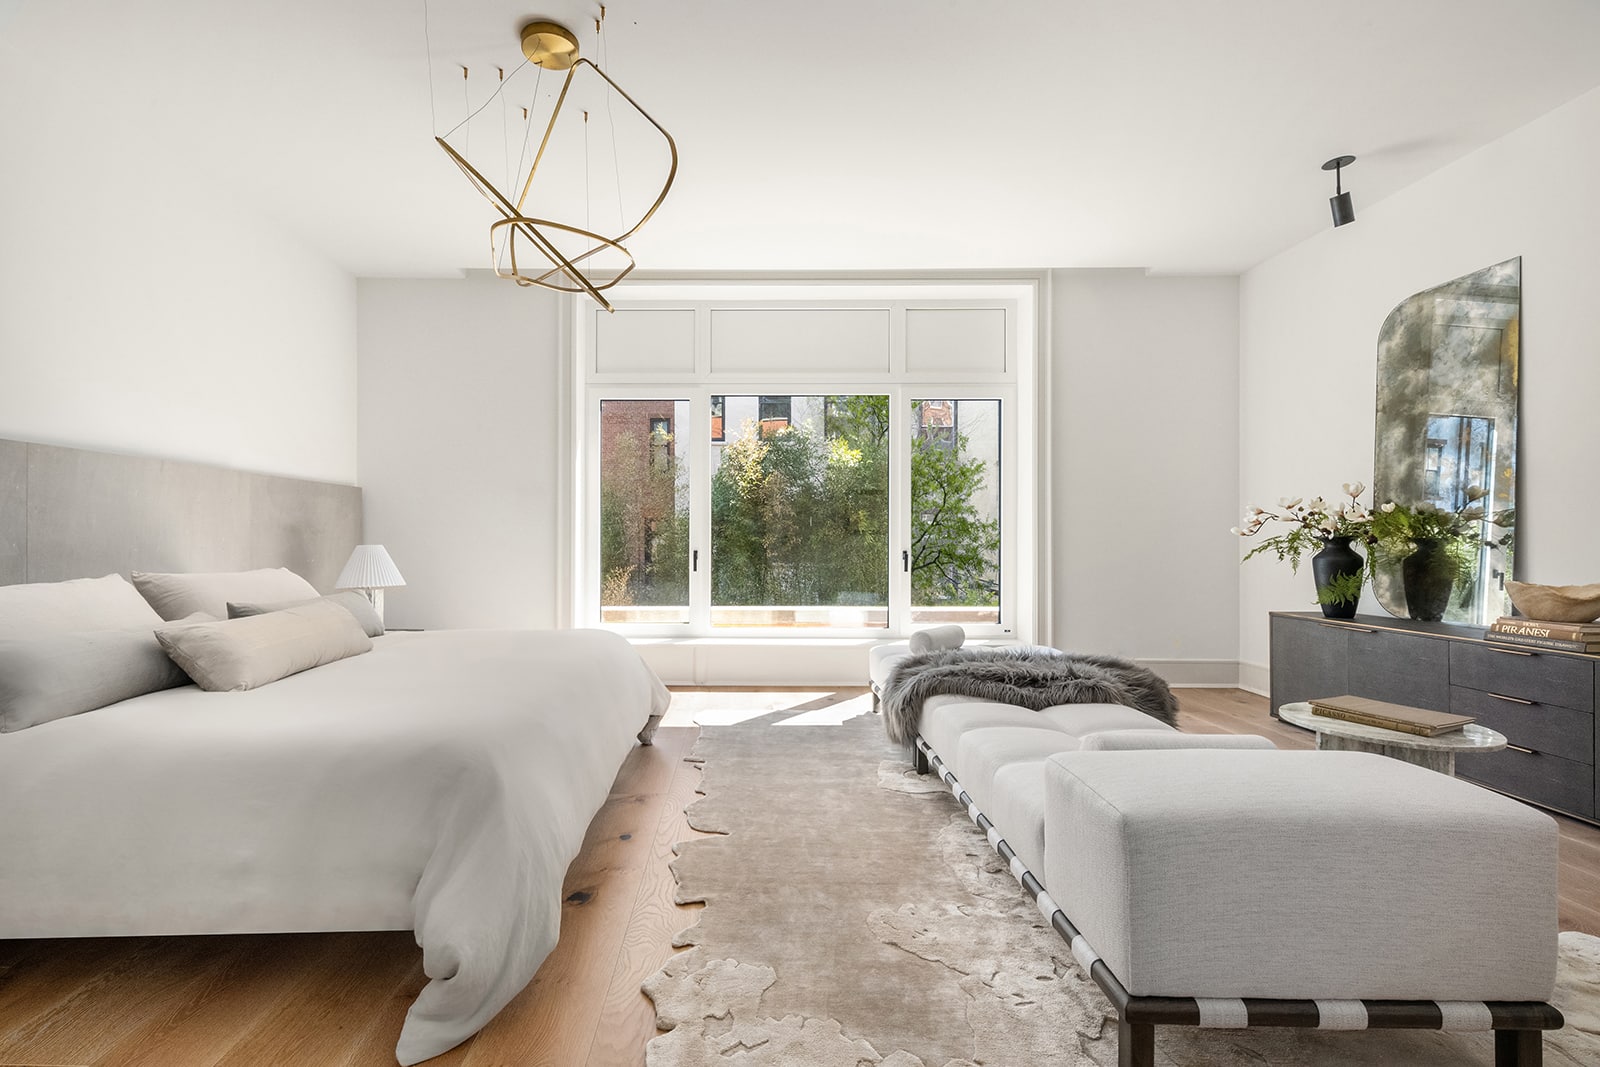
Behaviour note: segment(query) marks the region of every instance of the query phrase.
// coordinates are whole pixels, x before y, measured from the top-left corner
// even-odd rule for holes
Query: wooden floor
[[[393,1049],[406,1009],[422,986],[421,955],[409,933],[0,941],[0,1066],[249,1067],[277,1064],[359,1067],[394,1064]],[[671,954],[671,936],[694,921],[693,909],[672,904],[671,844],[695,836],[681,815],[699,780],[698,766],[683,761],[697,730],[664,727],[655,747],[633,751],[567,876],[560,943],[528,987],[476,1037],[429,1064],[462,1067],[639,1067],[654,1026],[654,1012],[638,985]],[[1193,732],[1264,733],[1282,747],[1311,747],[1311,734],[1269,718],[1266,700],[1240,690],[1180,690],[1184,728]],[[1561,818],[1560,924],[1600,936],[1600,828]],[[814,686],[808,707],[856,699],[863,690],[845,687],[817,701]]]

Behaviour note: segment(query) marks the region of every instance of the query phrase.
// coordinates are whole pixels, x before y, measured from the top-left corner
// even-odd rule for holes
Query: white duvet
[[[243,693],[207,693],[185,686],[0,737],[0,938],[414,929],[430,980],[409,1012],[396,1049],[400,1064],[411,1064],[442,1053],[477,1031],[525,985],[557,941],[563,876],[647,716],[665,712],[669,694],[626,642],[612,633],[579,630],[392,633],[374,641],[374,650]]]

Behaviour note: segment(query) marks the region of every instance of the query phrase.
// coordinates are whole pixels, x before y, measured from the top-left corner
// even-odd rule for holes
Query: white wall
[[[1593,180],[1600,167],[1600,90],[1593,91],[1377,204],[1362,205],[1358,169],[1350,174],[1357,210],[1355,223],[1316,237],[1248,271],[1241,280],[1240,504],[1275,501],[1279,496],[1337,492],[1343,480],[1371,482],[1377,334],[1387,312],[1411,294],[1513,256],[1523,256],[1518,578],[1549,583],[1585,583],[1600,579],[1594,531],[1600,527],[1600,494],[1594,493],[1590,462],[1600,451],[1600,421],[1594,413],[1600,390],[1597,302],[1600,283],[1600,203]],[[1241,576],[1240,627],[1247,682],[1265,687],[1269,610],[1310,610],[1310,578],[1270,563],[1252,560]],[[1368,590],[1361,611],[1382,612]]]
[[[1175,682],[1232,685],[1236,676],[1238,583],[1237,542],[1227,531],[1234,524],[1238,450],[1238,287],[1233,277],[1152,277],[1138,271],[1054,271],[1052,275],[1051,406],[1053,546],[1053,644],[1071,650],[1115,653],[1144,661]]]
[[[0,437],[205,462],[263,472],[353,483],[356,473],[355,283],[351,276],[255,210],[247,198],[217,188],[152,131],[107,120],[97,104],[62,97],[11,48],[0,44],[0,141],[7,145],[0,183]]]
[[[360,396],[359,473],[365,501],[365,537],[386,547],[409,584],[386,595],[386,620],[397,627],[554,627],[560,619],[561,584],[558,580],[562,486],[559,477],[565,439],[560,420],[564,356],[559,348],[559,298],[547,290],[522,288],[484,273],[459,280],[362,280],[358,283]]]

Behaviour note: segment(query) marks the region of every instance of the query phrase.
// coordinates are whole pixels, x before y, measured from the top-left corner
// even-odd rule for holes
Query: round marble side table
[[[1457,731],[1430,737],[1375,727],[1315,714],[1308,702],[1288,703],[1279,708],[1279,716],[1283,721],[1315,730],[1318,750],[1348,750],[1373,752],[1453,776],[1455,772],[1455,756],[1459,752],[1476,753],[1501,750],[1507,747],[1507,737],[1491,729],[1472,723]]]

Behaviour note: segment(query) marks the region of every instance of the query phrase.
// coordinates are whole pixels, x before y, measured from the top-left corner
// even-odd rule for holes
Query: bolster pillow
[[[937,650],[958,649],[962,647],[965,637],[964,629],[955,623],[916,631],[910,636],[909,645],[912,653],[925,653]]]

